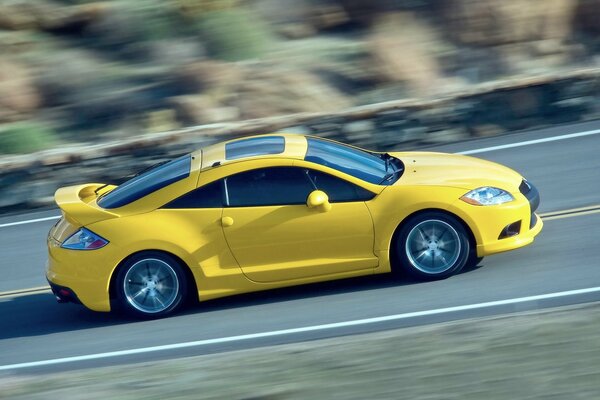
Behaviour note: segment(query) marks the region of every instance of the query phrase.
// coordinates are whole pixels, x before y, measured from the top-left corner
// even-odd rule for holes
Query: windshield
[[[307,138],[308,144],[308,148],[305,160],[329,167],[348,174],[373,184],[381,184],[388,185],[394,182],[400,176],[402,165],[401,161],[392,157],[387,154],[378,154],[365,151],[338,143],[320,139],[312,138]]]
[[[189,176],[191,168],[191,155],[186,155],[163,164],[158,164],[152,168],[148,169],[117,187],[108,193],[100,197],[98,201],[98,205],[103,208],[108,209],[117,208],[128,204],[184,178]]]

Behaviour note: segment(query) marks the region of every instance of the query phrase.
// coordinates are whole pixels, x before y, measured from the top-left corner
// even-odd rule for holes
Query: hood
[[[512,192],[518,192],[518,188],[523,178],[520,174],[509,168],[496,163],[468,156],[454,154],[427,152],[399,152],[389,154],[402,160],[405,165],[405,172],[396,184],[403,185],[418,185],[447,186],[471,190],[483,186],[492,186]]]

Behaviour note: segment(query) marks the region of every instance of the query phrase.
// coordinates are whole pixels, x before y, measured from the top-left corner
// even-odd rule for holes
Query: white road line
[[[36,219],[21,221],[14,222],[10,223],[0,224],[0,228],[27,224],[46,221],[58,219],[62,216],[52,216],[50,217],[40,218]]]
[[[469,155],[505,149],[525,146],[568,139],[592,135],[600,133],[600,130],[591,130],[582,132],[551,137],[541,139],[533,140],[526,141],[503,145],[495,146],[490,147],[459,152],[457,154]]]
[[[589,288],[567,291],[488,302],[430,310],[391,315],[364,319],[319,325],[265,332],[210,339],[188,342],[157,346],[77,356],[6,365],[0,366],[0,371],[12,370],[53,365],[123,356],[172,350],[226,343],[301,333],[335,329],[354,326],[365,325],[398,320],[470,310],[488,308],[498,306],[566,297],[583,294],[600,292],[600,287]]]
[[[534,140],[525,141],[521,142],[484,148],[465,151],[461,152],[457,152],[457,154],[467,155],[487,152],[511,148],[519,147],[536,144],[556,141],[592,135],[600,133],[600,129],[596,130],[586,131],[577,133],[569,134]],[[21,221],[10,223],[0,224],[0,228],[46,221],[60,218],[60,216],[54,216],[50,217]]]

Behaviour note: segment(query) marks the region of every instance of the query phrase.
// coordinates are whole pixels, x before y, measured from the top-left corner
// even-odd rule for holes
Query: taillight
[[[101,248],[110,243],[105,239],[85,228],[81,228],[68,238],[61,246],[63,248],[75,250],[93,250]]]

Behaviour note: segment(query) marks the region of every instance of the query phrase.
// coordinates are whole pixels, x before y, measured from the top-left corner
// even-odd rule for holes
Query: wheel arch
[[[178,263],[185,275],[189,289],[188,290],[186,301],[192,300],[197,301],[198,299],[198,289],[194,275],[188,264],[180,257],[172,252],[161,249],[146,249],[133,252],[121,260],[113,270],[109,282],[109,299],[111,303],[111,310],[113,307],[113,303],[117,297],[115,281],[116,281],[119,271],[128,260],[137,255],[145,253],[161,253],[174,259]]]
[[[426,213],[435,212],[443,214],[453,218],[462,225],[467,233],[471,252],[476,251],[477,242],[474,234],[471,228],[465,220],[455,213],[451,212],[447,210],[433,207],[434,208],[427,208],[416,211],[408,215],[398,223],[391,237],[389,245],[390,268],[393,269],[393,266],[397,260],[396,247],[394,244],[403,227],[413,218]]]

